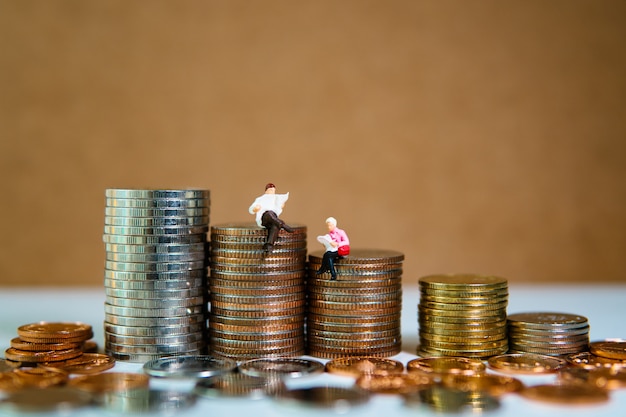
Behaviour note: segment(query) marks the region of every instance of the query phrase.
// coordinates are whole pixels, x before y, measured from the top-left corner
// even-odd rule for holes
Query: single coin
[[[83,353],[82,355],[76,358],[58,362],[43,363],[41,366],[52,367],[63,371],[69,374],[90,374],[99,373],[114,367],[115,363],[114,358],[108,355],[97,353]]]
[[[351,248],[350,254],[340,261],[346,264],[367,263],[373,264],[376,263],[398,263],[404,261],[404,253],[394,250],[370,248]],[[321,262],[324,252],[324,251],[313,251],[309,256],[310,260],[313,261]]]
[[[242,362],[238,367],[239,372],[247,375],[267,377],[272,376],[277,376],[283,378],[297,378],[320,373],[324,371],[324,366],[321,362],[309,359],[291,358],[260,358]]]
[[[67,373],[59,369],[39,367],[21,367],[13,371],[21,381],[21,385],[28,387],[44,388],[63,385],[68,381],[69,377]]]
[[[430,357],[413,359],[407,363],[407,372],[419,372],[431,374],[451,374],[472,375],[485,373],[486,367],[482,361],[476,359],[460,357]]]
[[[9,370],[7,370],[0,372],[0,393],[13,392],[19,390],[23,388],[23,381],[19,379],[17,375],[13,372],[13,368],[9,366]]]
[[[41,322],[33,323],[20,326],[17,330],[18,335],[22,340],[36,343],[43,339],[50,339],[54,338],[63,339],[67,339],[84,338],[85,341],[93,336],[93,331],[91,325],[78,322],[45,322]]]
[[[103,234],[102,239],[105,244],[137,245],[150,245],[173,244],[183,244],[206,243],[207,239],[206,233],[193,233],[195,234],[183,235],[121,235]]]
[[[499,408],[500,404],[499,400],[495,397],[485,392],[475,391],[468,391],[452,388],[438,384],[436,384],[410,393],[404,396],[405,400],[405,405],[410,408],[417,408],[418,410],[433,411],[437,413],[462,413],[479,414]]]
[[[378,374],[401,373],[404,369],[404,365],[399,361],[387,358],[382,358],[371,356],[353,356],[333,359],[325,364],[325,370],[330,373],[356,377],[366,374]]]
[[[626,368],[622,367],[618,368],[606,368],[590,371],[589,380],[591,384],[600,388],[611,390],[623,389],[626,388]]]
[[[15,368],[9,364],[8,364],[6,360],[2,358],[0,358],[0,374],[9,371],[10,371]]]
[[[112,188],[105,190],[105,196],[108,198],[121,199],[206,199],[210,198],[210,190],[202,189],[126,189]]]
[[[603,403],[609,400],[608,391],[596,387],[584,385],[572,384],[562,384],[560,385],[539,385],[527,387],[520,391],[521,395],[528,399],[551,403],[555,403],[563,405],[573,405]]]
[[[336,412],[341,413],[347,412],[353,407],[365,404],[369,401],[369,394],[365,391],[357,387],[348,388],[342,387],[320,386],[306,388],[292,389],[283,392],[276,398],[280,403],[290,406],[301,406],[325,409],[331,409]]]
[[[230,359],[201,355],[181,355],[179,356],[165,357],[146,362],[143,367],[143,371],[147,374],[151,376],[167,378],[204,378],[222,374],[233,371],[237,367],[237,363]]]
[[[525,353],[520,353],[516,354],[504,354],[488,358],[488,364],[490,368],[500,371],[507,372],[525,374],[539,374],[554,373],[567,365],[567,361],[560,358],[544,355]]]
[[[436,380],[433,375],[417,373],[384,374],[369,374],[359,376],[356,381],[356,385],[369,392],[380,394],[406,394],[425,387],[435,384]]]
[[[142,208],[146,209],[151,208],[175,208],[183,209],[188,208],[204,208],[209,209],[210,201],[209,196],[205,197],[195,198],[114,198],[105,198],[105,204],[106,208],[112,208],[116,207],[125,208]]]
[[[465,374],[454,374],[450,373],[442,376],[442,384],[448,387],[465,391],[473,391],[486,392],[493,396],[498,397],[508,393],[518,392],[524,387],[523,383],[518,379],[511,377],[485,373],[469,375]]]
[[[111,207],[107,206],[105,209],[105,216],[110,217],[179,217],[186,216],[190,217],[201,216],[208,216],[210,212],[209,207],[126,207]]]
[[[613,340],[599,341],[591,342],[589,346],[590,352],[594,354],[605,358],[621,360],[626,360],[626,340],[618,339],[620,340]]]
[[[83,341],[72,342],[48,343],[36,343],[25,341],[18,337],[12,339],[10,343],[11,347],[19,350],[26,351],[50,351],[72,349],[81,348],[83,344]],[[63,338],[58,340],[64,340]]]
[[[196,404],[197,398],[195,394],[184,391],[161,389],[135,389],[128,391],[120,391],[104,393],[100,402],[105,410],[115,414],[154,415],[166,415],[173,416],[190,408]]]
[[[81,390],[93,393],[102,393],[116,391],[127,391],[132,389],[147,388],[149,385],[149,376],[144,374],[116,372],[105,372],[97,374],[78,376],[69,380],[68,385]]]
[[[36,363],[56,361],[60,361],[74,358],[84,354],[80,348],[69,349],[54,351],[25,351],[12,348],[8,348],[5,352],[6,359],[17,362]]]
[[[542,329],[550,329],[561,328],[565,329],[570,328],[576,328],[588,325],[588,319],[583,316],[574,314],[554,312],[529,312],[525,313],[510,314],[507,318],[510,326],[518,327]]]
[[[477,289],[480,291],[487,289],[493,290],[506,288],[508,284],[507,280],[501,277],[473,274],[441,274],[439,275],[430,275],[419,278],[418,282],[421,288],[429,288],[445,290],[462,290],[467,292],[471,289]]]
[[[615,359],[610,359],[595,355],[590,352],[581,352],[568,355],[565,358],[570,364],[590,370],[604,368],[613,368],[626,367],[626,361]]]
[[[92,401],[92,397],[89,393],[65,386],[56,386],[44,388],[24,388],[12,393],[0,402],[0,410],[4,409],[14,413],[37,413],[60,412],[66,415],[69,411],[90,405]]]
[[[227,373],[198,380],[193,390],[197,395],[205,397],[243,397],[253,399],[259,399],[276,395],[286,389],[284,382],[280,378],[274,377],[261,377],[235,373]]]

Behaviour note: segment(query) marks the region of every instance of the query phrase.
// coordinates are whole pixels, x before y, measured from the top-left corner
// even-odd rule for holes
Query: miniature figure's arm
[[[261,209],[261,205],[259,203],[259,198],[257,198],[251,205],[249,208],[249,213],[251,214],[255,214]]]

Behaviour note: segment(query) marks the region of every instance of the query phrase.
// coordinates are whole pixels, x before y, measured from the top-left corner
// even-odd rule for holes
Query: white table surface
[[[590,324],[590,337],[592,341],[608,338],[626,338],[626,285],[531,285],[509,285],[509,313],[545,311],[579,314],[587,317]],[[0,288],[0,357],[17,333],[17,326],[38,321],[81,321],[92,325],[95,333],[94,339],[100,347],[104,344],[103,326],[105,290],[97,288]],[[553,405],[528,400],[516,394],[509,394],[501,398],[500,408],[484,413],[492,417],[527,416],[535,417],[563,415],[574,416],[626,416],[626,390],[611,391],[610,402],[598,405],[572,406]],[[257,400],[200,398],[192,408],[175,412],[176,416],[199,416],[206,417],[214,415],[270,417],[338,414],[333,411],[316,409],[298,408],[294,410],[269,399]],[[419,291],[416,285],[405,285],[403,292],[402,321],[403,352],[393,357],[405,363],[414,358],[418,339],[417,310]],[[426,409],[406,408],[401,397],[390,395],[374,395],[366,406],[352,408],[341,415],[376,416],[389,416],[442,415]],[[354,381],[350,378],[325,373],[316,376],[292,381],[288,386],[298,387],[328,385],[335,386],[350,386]],[[111,412],[95,407],[90,407],[72,411],[40,414],[53,416],[111,416]],[[195,382],[162,379],[151,379],[151,387],[190,390]],[[515,376],[529,386],[553,381],[554,375],[528,376]],[[141,364],[118,362],[111,372],[142,372]]]

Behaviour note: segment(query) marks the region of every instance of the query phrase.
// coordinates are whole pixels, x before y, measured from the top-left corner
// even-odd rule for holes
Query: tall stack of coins
[[[207,236],[209,224],[210,192],[206,190],[162,190],[106,189],[105,223],[103,239],[105,243],[106,259],[104,284],[106,293],[105,306],[105,351],[118,360],[144,362],[167,355],[201,353],[206,346],[206,330],[207,308],[206,300],[207,256]]]
[[[568,355],[589,350],[589,333],[590,327],[586,317],[574,314],[549,312],[531,312],[527,313],[519,313],[508,316],[509,347],[511,353],[531,353],[552,356]]]
[[[306,262],[306,226],[294,225],[292,234],[281,230],[273,249],[268,252],[263,249],[268,231],[252,223],[212,225],[211,236],[209,294],[210,307],[209,320],[209,339],[210,351],[213,355],[242,360],[264,357],[287,356],[299,356],[305,353],[304,327],[306,295],[304,286]]]
[[[499,277],[468,274],[453,274],[451,275],[431,275],[419,279],[420,297],[418,308],[419,340],[418,354],[422,356],[460,356],[474,358],[484,358],[505,353],[508,349],[506,310],[508,302],[508,287],[507,280]]]
[[[336,261],[337,280],[331,280],[328,274],[316,274],[322,263],[323,251],[310,253],[307,286],[308,301],[307,322],[307,345],[309,354],[321,358],[338,358],[348,356],[367,356],[386,357],[395,355],[401,351],[401,332],[400,325],[402,294],[402,263],[405,257],[402,253],[391,250],[369,249],[352,249],[350,255]]]

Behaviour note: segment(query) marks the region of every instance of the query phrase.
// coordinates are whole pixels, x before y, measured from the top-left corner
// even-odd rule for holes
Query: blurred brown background
[[[102,286],[104,194],[105,188],[207,188],[212,191],[211,224],[252,220],[246,209],[268,181],[291,195],[282,218],[308,226],[310,251],[321,249],[314,236],[325,231],[324,219],[332,214],[349,234],[354,247],[395,249],[406,253],[404,283],[415,283],[420,276],[442,272],[471,272],[501,275],[513,282],[623,282],[626,268],[626,33],[624,1],[536,0],[514,1],[409,1],[170,1],[0,0],[0,133],[2,246],[0,252],[0,286]]]

